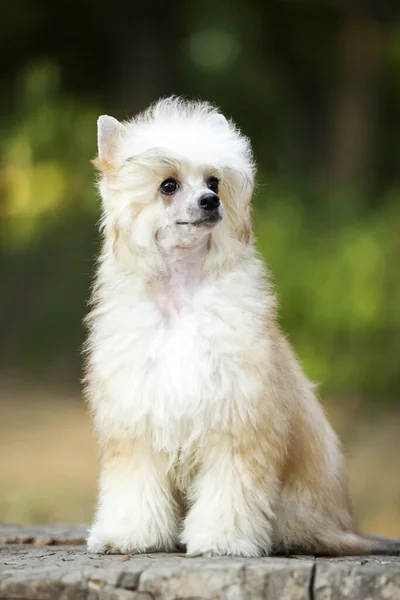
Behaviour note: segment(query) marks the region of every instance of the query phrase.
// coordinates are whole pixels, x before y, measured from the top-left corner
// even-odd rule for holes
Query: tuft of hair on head
[[[168,97],[162,98],[153,104],[135,119],[139,122],[155,120],[173,120],[177,118],[184,120],[198,120],[207,121],[216,126],[235,129],[233,123],[229,122],[216,106],[206,101],[200,100],[190,100],[183,97],[173,95]]]
[[[112,116],[106,115],[102,115],[98,119],[97,126],[98,157],[92,160],[92,162],[97,169],[106,174],[111,173],[114,169],[114,159],[118,141],[125,131],[125,126]]]

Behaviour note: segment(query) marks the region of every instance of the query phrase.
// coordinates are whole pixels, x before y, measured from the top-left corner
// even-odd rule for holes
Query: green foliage
[[[14,119],[3,136],[3,167],[0,174],[0,185],[6,191],[1,223],[4,260],[2,266],[2,288],[5,292],[0,297],[2,336],[7,352],[5,359],[7,365],[20,365],[25,369],[62,366],[67,373],[79,363],[79,348],[82,338],[81,324],[91,279],[92,262],[96,244],[95,222],[97,213],[97,201],[93,181],[93,169],[88,160],[95,155],[95,124],[98,112],[94,107],[87,107],[60,93],[59,74],[54,64],[44,63],[26,69],[18,86],[19,105]]]
[[[400,376],[397,358],[400,352],[400,288],[396,266],[399,250],[400,190],[395,190],[381,201],[384,208],[378,211],[361,211],[350,219],[331,218],[328,222],[309,210],[310,202],[292,192],[263,188],[258,196],[255,225],[259,248],[271,267],[279,297],[282,324],[296,348],[309,375],[318,382],[325,393],[356,393],[362,391],[366,396],[388,398],[393,396],[400,383]]]

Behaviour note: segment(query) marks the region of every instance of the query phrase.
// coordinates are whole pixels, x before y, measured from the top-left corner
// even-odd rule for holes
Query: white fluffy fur
[[[86,385],[102,456],[98,506],[87,547],[94,552],[143,552],[152,549],[170,549],[183,542],[189,554],[258,556],[274,550],[354,552],[364,548],[362,539],[351,533],[353,529],[339,445],[313,394],[312,385],[307,381],[275,321],[274,296],[267,282],[265,267],[254,249],[249,218],[254,168],[249,141],[209,104],[185,102],[174,98],[163,100],[132,121],[122,124],[108,116],[99,118],[99,188],[102,196],[104,241],[89,319],[88,359]],[[199,196],[207,191],[206,182],[210,174],[219,177],[222,221],[213,227],[177,225],[177,221],[191,221],[197,214]],[[164,198],[158,189],[162,181],[173,175],[182,185],[174,197]]]

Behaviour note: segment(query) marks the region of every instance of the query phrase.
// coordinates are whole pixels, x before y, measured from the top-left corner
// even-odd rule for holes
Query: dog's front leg
[[[156,453],[143,441],[118,440],[117,442],[108,442],[103,454],[98,504],[95,520],[88,539],[88,550],[92,552],[113,553],[140,553],[152,550],[168,550],[174,548],[178,538],[177,520],[168,475],[168,456],[164,453]]]
[[[188,555],[228,555],[254,557],[270,553],[273,521],[275,517],[272,508],[277,494],[276,459],[270,449],[251,436],[245,443],[236,441],[231,434],[217,440],[213,439],[206,447],[201,462],[202,466],[193,484],[190,494],[191,507],[186,518],[181,541],[186,544]]]

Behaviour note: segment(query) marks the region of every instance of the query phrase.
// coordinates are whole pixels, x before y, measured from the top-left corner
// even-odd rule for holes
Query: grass
[[[78,522],[90,520],[95,499],[96,477],[98,465],[97,449],[90,430],[90,420],[82,401],[77,394],[50,391],[42,392],[17,389],[15,385],[3,386],[0,396],[0,521],[24,523]],[[324,405],[332,422],[343,439],[348,465],[351,493],[361,529],[378,534],[400,537],[400,471],[399,466],[400,410],[392,408],[382,414],[372,413],[357,402],[326,401]]]

